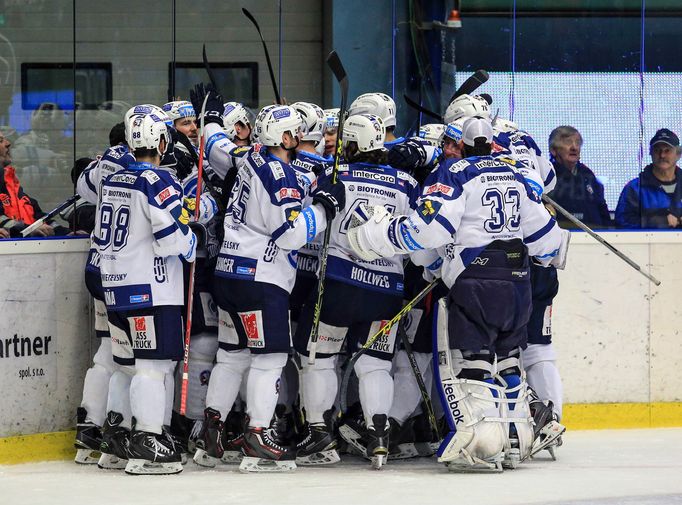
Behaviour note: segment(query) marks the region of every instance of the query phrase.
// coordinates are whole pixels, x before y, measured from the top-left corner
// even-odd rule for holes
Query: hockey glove
[[[402,143],[397,145],[388,151],[388,162],[392,167],[409,172],[415,171],[413,170],[424,165],[426,161],[426,152],[423,146],[418,142],[410,139]]]
[[[373,207],[368,207],[361,203],[352,214],[347,236],[350,244],[357,257],[366,261],[373,261],[382,257],[390,257],[396,254],[396,251],[390,242],[388,236],[388,231],[391,224],[392,218],[391,214],[382,206],[378,205]]]
[[[214,123],[218,124],[223,128],[223,121],[222,114],[224,110],[223,98],[211,84],[204,85],[203,83],[198,83],[194,88],[190,90],[190,98],[197,117],[197,121],[200,121],[200,117],[204,98],[207,96],[206,106],[204,120],[205,124]]]
[[[345,188],[342,182],[338,181],[336,184],[332,184],[330,180],[317,187],[317,189],[312,193],[313,199],[312,203],[321,205],[324,209],[327,219],[328,224],[333,220],[337,213],[344,209],[346,201],[345,200]]]
[[[567,252],[569,245],[571,234],[568,230],[561,230],[561,244],[559,248],[558,252],[552,259],[549,264],[553,266],[558,269],[562,270],[565,268],[567,256]]]
[[[190,222],[189,225],[190,228],[196,237],[197,239],[197,246],[196,244],[197,249],[205,247],[207,234],[207,229],[203,224],[196,222]]]

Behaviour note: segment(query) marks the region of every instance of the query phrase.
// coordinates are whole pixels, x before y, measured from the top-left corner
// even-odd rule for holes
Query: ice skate
[[[565,426],[559,423],[553,411],[553,403],[549,400],[546,404],[537,397],[531,389],[530,407],[534,422],[534,439],[530,455],[532,457],[544,449],[548,449],[553,460],[555,460],[554,448],[559,445],[556,442],[566,430]]]
[[[232,410],[228,415],[224,424],[222,442],[224,451],[220,461],[227,464],[240,464],[243,458],[244,430],[245,415],[241,412]]]
[[[389,442],[388,422],[386,414],[375,414],[372,418],[373,426],[368,427],[366,436],[367,440],[366,453],[371,462],[373,468],[379,470],[387,462]]]
[[[412,429],[412,422],[409,418],[402,426],[395,418],[389,418],[390,434],[391,441],[388,458],[393,459],[407,459],[419,456],[414,440],[414,433]]]
[[[79,464],[96,464],[101,456],[100,449],[102,438],[101,428],[93,423],[86,420],[87,412],[84,408],[80,407],[77,410],[77,424],[76,437],[74,445],[77,451],[74,461]]]
[[[435,434],[428,417],[424,412],[414,417],[407,421],[412,423],[412,430],[414,434],[414,445],[417,452],[420,457],[430,457],[435,454],[440,444],[440,430],[437,422],[438,433]]]
[[[131,437],[129,448],[130,457],[125,468],[125,473],[133,475],[151,475],[174,474],[179,473],[183,470],[181,462],[181,453],[178,447],[164,434],[160,435],[143,431],[133,431]]]
[[[100,449],[101,455],[97,464],[100,469],[124,469],[128,463],[129,451],[129,430],[120,426],[123,420],[122,414],[110,410],[102,430],[102,441],[100,445]]]
[[[338,428],[340,436],[347,445],[346,451],[351,454],[358,455],[364,457],[367,455],[366,448],[367,443],[365,438],[366,430],[365,422],[361,410],[356,413],[350,411],[354,408],[351,407],[340,423]]]
[[[271,433],[271,429],[260,427],[248,427],[244,435],[244,444],[243,448],[244,456],[240,465],[239,470],[244,473],[255,472],[284,472],[296,470],[295,456],[294,451],[290,451],[277,443],[275,435]]]
[[[331,464],[339,462],[340,458],[336,449],[337,443],[328,427],[322,424],[315,425],[307,425],[305,429],[306,436],[296,447],[296,463],[299,465],[320,465]]]
[[[204,412],[205,419],[203,423],[201,432],[195,442],[196,448],[193,459],[196,464],[203,467],[214,468],[223,456],[224,451],[222,443],[222,434],[224,427],[220,414],[217,410],[210,408],[206,408]]]
[[[279,444],[285,447],[292,448],[295,446],[296,433],[295,424],[295,418],[293,412],[286,413],[286,406],[282,404],[278,404],[276,407],[272,422],[270,428],[273,429]]]

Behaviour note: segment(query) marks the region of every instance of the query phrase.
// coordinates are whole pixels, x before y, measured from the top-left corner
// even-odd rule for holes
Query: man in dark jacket
[[[653,162],[644,168],[638,177],[627,183],[620,195],[616,211],[616,222],[619,227],[626,228],[682,228],[682,172],[677,165],[681,151],[679,137],[669,129],[659,129],[650,142],[650,154]]]
[[[579,161],[583,140],[579,131],[571,126],[559,126],[552,131],[549,138],[549,150],[552,156],[552,161],[555,168],[557,179],[556,188],[548,195],[577,218],[589,226],[595,228],[605,228],[613,225],[604,196],[604,187],[597,179],[594,173],[585,165]],[[563,228],[573,226],[559,215],[557,219]]]

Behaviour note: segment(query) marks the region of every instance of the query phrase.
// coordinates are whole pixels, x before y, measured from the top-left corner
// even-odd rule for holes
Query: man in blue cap
[[[659,129],[650,142],[650,154],[652,158],[652,163],[644,168],[637,178],[629,182],[624,188],[620,195],[615,215],[617,225],[622,228],[682,228],[682,171],[677,165],[682,151],[678,136],[669,129]]]

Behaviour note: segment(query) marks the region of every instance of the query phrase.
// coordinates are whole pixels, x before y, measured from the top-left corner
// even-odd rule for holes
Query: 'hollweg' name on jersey
[[[365,284],[368,284],[387,289],[390,289],[390,283],[388,275],[382,275],[358,268],[352,267],[350,275],[351,279]]]

